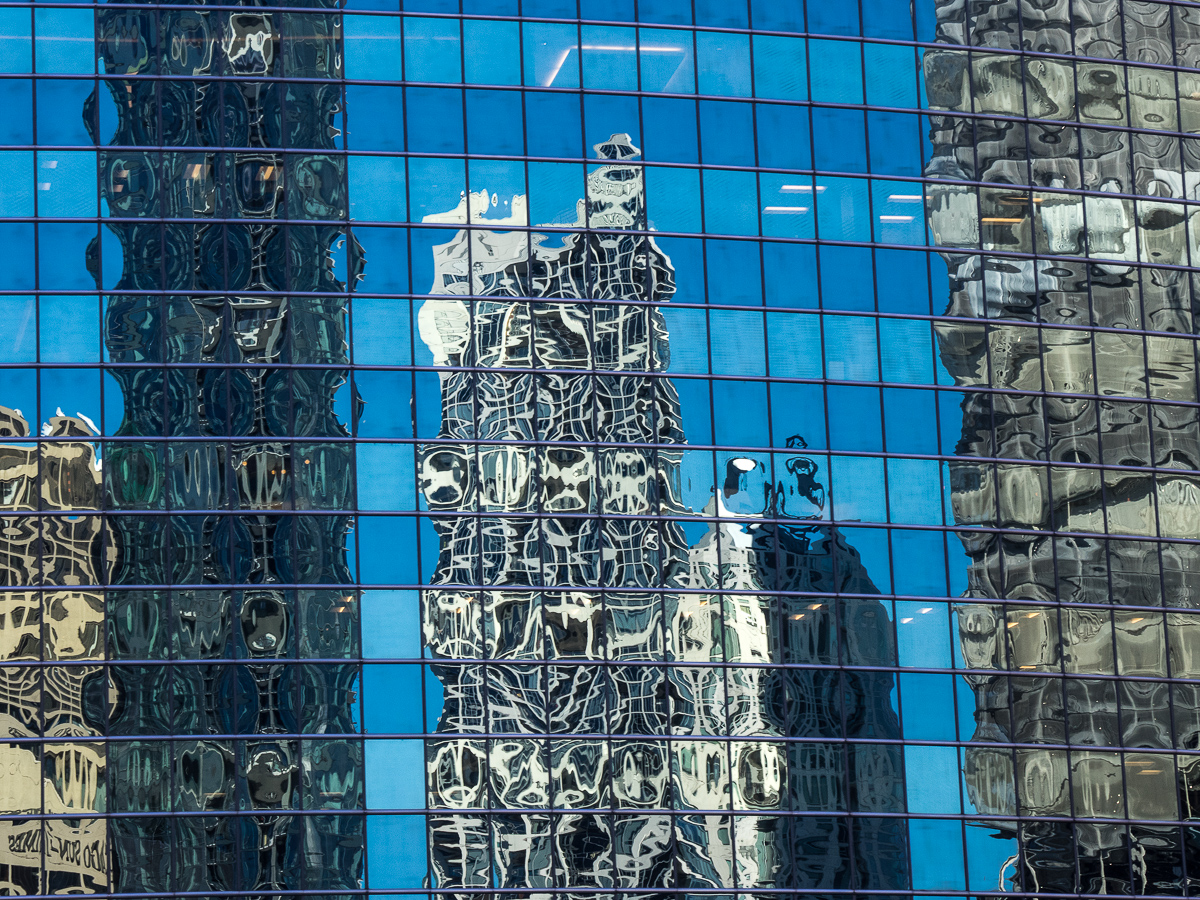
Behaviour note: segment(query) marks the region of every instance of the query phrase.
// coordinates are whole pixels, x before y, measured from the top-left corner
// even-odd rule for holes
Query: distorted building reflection
[[[58,414],[47,423],[39,440],[19,411],[0,407],[0,583],[0,722],[5,742],[0,745],[0,816],[22,815],[30,818],[0,820],[0,893],[15,895],[106,892],[108,888],[108,839],[102,814],[106,811],[107,755],[103,741],[107,695],[103,666],[105,655],[103,594],[95,589],[114,557],[100,518],[101,482],[92,429],[85,419]]]
[[[1168,823],[1192,817],[1200,773],[1194,756],[1173,757],[1173,749],[1194,750],[1200,733],[1200,695],[1194,685],[1163,680],[1199,678],[1200,544],[1186,542],[1200,533],[1200,425],[1197,418],[1193,276],[1181,268],[1197,258],[1195,214],[1179,200],[1200,198],[1200,144],[1172,132],[1200,133],[1197,75],[1154,68],[1160,65],[1200,66],[1200,12],[1190,7],[1110,0],[1041,4],[1035,16],[1010,0],[967,22],[960,3],[938,4],[938,40],[945,45],[992,47],[1000,53],[941,48],[924,56],[928,99],[943,114],[932,119],[930,176],[958,184],[928,186],[929,226],[950,270],[952,322],[936,326],[942,361],[964,393],[963,428],[951,474],[953,512],[970,559],[969,588],[959,615],[960,643],[976,698],[976,745],[966,756],[969,797],[980,814],[1030,817],[999,828],[1019,841],[1010,872],[1015,890],[1072,893],[1178,893],[1195,886],[1200,866],[1200,833]],[[1021,46],[1079,59],[1018,56]]]
[[[685,714],[663,667],[679,589],[687,580],[686,545],[678,523],[659,517],[678,514],[679,402],[671,382],[651,375],[669,365],[667,335],[658,306],[675,292],[672,264],[647,234],[643,174],[627,134],[596,146],[603,163],[589,173],[576,229],[555,235],[465,228],[435,250],[435,295],[419,311],[420,334],[439,366],[462,367],[441,372],[442,423],[438,441],[421,449],[419,482],[440,539],[439,563],[423,596],[424,636],[446,694],[437,732],[480,736],[435,738],[427,742],[429,829],[434,880],[442,888],[566,889],[662,889],[674,887],[677,843],[672,824],[671,717]],[[505,221],[482,219],[487,191],[431,221],[484,225],[525,224],[520,201]],[[687,870],[702,869],[707,847],[681,847]]]
[[[722,466],[724,476],[704,514],[716,518],[689,553],[692,586],[714,591],[682,594],[676,624],[676,662],[671,675],[694,710],[690,734],[700,739],[680,747],[681,796],[696,809],[728,808],[731,794],[733,816],[691,815],[683,817],[685,833],[704,834],[717,873],[709,886],[797,889],[820,897],[820,890],[904,890],[908,888],[906,825],[902,819],[871,814],[904,812],[902,749],[886,742],[900,738],[899,720],[892,705],[893,673],[856,668],[896,665],[892,621],[858,554],[836,527],[820,522],[826,497],[814,460],[801,454],[803,439],[789,439],[790,453],[773,458],[731,457]],[[736,882],[729,878],[732,857],[736,858]]]
[[[110,763],[111,811],[132,814],[111,821],[115,891],[139,893],[356,889],[361,884],[363,819],[362,806],[362,747],[353,739],[357,600],[349,586],[345,541],[354,497],[352,457],[333,403],[348,364],[345,336],[346,285],[334,276],[332,252],[346,236],[345,158],[337,156],[342,68],[341,18],[322,3],[307,11],[172,9],[168,12],[107,5],[97,13],[97,44],[117,126],[99,157],[100,187],[109,215],[103,242],[89,248],[89,266],[108,294],[104,338],[124,404],[124,417],[103,461],[114,561],[107,606],[111,664]],[[96,93],[89,102],[109,109],[108,98]]]

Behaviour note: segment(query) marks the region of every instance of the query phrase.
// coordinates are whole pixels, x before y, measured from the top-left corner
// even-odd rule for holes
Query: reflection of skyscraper
[[[891,704],[893,674],[856,668],[896,665],[891,620],[883,604],[861,595],[878,594],[858,555],[837,529],[810,519],[824,503],[824,488],[815,479],[816,466],[808,457],[793,455],[776,460],[781,469],[772,476],[771,461],[742,457],[726,460],[725,477],[705,515],[722,517],[690,551],[693,586],[722,592],[687,594],[679,599],[678,661],[728,663],[729,669],[679,668],[672,676],[691,687],[697,734],[723,735],[723,709],[728,708],[729,750],[723,740],[697,741],[684,751],[681,791],[708,795],[698,808],[719,808],[716,798],[733,794],[733,825],[723,816],[687,816],[684,821],[709,834],[713,863],[726,865],[731,841],[737,852],[737,885],[754,888],[896,890],[907,889],[907,845],[903,820],[869,815],[904,811],[901,753],[899,746],[872,742],[899,739],[899,722]]]
[[[115,254],[90,253],[98,281],[115,288],[108,300],[105,337],[126,415],[105,460],[105,487],[116,559],[107,599],[113,696],[109,734],[126,738],[109,746],[112,811],[141,814],[112,820],[116,891],[346,890],[359,886],[362,832],[361,808],[361,744],[340,736],[353,731],[353,664],[306,661],[357,657],[354,595],[347,589],[312,586],[349,584],[345,538],[353,496],[352,461],[332,400],[345,377],[344,286],[332,276],[331,250],[342,237],[347,214],[344,161],[334,153],[342,61],[340,15],[322,8],[289,12],[178,7],[161,11],[110,6],[97,13],[97,42],[117,116],[115,148],[100,153],[101,188],[111,216],[104,241],[119,241],[123,272],[99,271]]]
[[[93,587],[102,581],[102,569],[113,560],[100,518],[100,476],[92,443],[94,433],[83,420],[60,415],[49,421],[40,442],[30,438],[29,427],[18,411],[0,408],[0,439],[15,442],[0,444],[0,527],[5,538],[0,547],[0,675],[0,727],[9,742],[0,746],[0,814],[47,815],[64,817],[0,822],[0,892],[7,894],[99,893],[108,889],[107,837],[103,820],[94,817],[106,809],[106,755],[103,740],[105,691],[103,686],[104,632],[103,596]]]
[[[946,113],[933,120],[931,176],[981,184],[931,185],[929,222],[951,271],[950,315],[992,321],[938,326],[942,360],[966,394],[960,456],[982,458],[951,466],[953,508],[970,561],[970,604],[960,611],[960,639],[976,697],[977,741],[1018,744],[1018,749],[973,747],[966,770],[970,798],[981,813],[1032,817],[1001,829],[1020,838],[1016,887],[1054,892],[1178,892],[1200,867],[1195,840],[1170,824],[1123,824],[1124,819],[1168,821],[1189,817],[1200,774],[1191,756],[1175,761],[1170,750],[1195,747],[1200,727],[1200,695],[1193,686],[1163,680],[1200,676],[1194,652],[1200,545],[1176,541],[1200,534],[1200,423],[1197,419],[1192,287],[1186,231],[1191,210],[1178,201],[1199,198],[1200,158],[1193,141],[1170,133],[1200,131],[1194,74],[1155,67],[1200,64],[1200,12],[1188,6],[1102,0],[1046,5],[1033,16],[1012,0],[967,23],[961,5],[943,4],[937,12],[940,42],[989,50],[931,50],[925,60],[929,102]],[[1022,46],[1077,59],[1020,56]],[[1198,247],[1193,220],[1192,265]]]
[[[669,382],[650,374],[666,369],[668,348],[662,313],[655,307],[673,294],[673,270],[646,230],[643,172],[626,161],[637,153],[624,134],[596,147],[606,162],[589,174],[577,232],[565,233],[556,247],[543,235],[464,230],[436,250],[435,298],[420,310],[420,333],[438,364],[463,367],[442,373],[442,427],[438,442],[422,448],[420,483],[440,537],[440,559],[423,598],[424,630],[447,696],[437,731],[480,736],[430,739],[427,764],[433,872],[439,887],[566,888],[666,888],[674,886],[670,743],[672,711],[680,715],[662,667],[679,586],[686,580],[685,547],[678,525],[658,517],[677,513],[678,451],[640,448],[639,444],[682,444],[677,395]],[[473,194],[460,207],[459,222],[477,213]]]

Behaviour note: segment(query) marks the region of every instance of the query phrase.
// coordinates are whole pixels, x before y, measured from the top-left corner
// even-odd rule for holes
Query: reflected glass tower
[[[961,3],[938,4],[938,41],[963,48],[932,51],[925,56],[929,101],[945,114],[933,120],[931,177],[961,184],[929,186],[929,223],[937,245],[984,249],[984,255],[943,251],[952,278],[948,315],[961,318],[936,328],[942,361],[964,393],[961,457],[951,468],[952,506],[970,562],[969,599],[958,615],[961,647],[976,697],[976,730],[966,764],[967,789],[981,814],[1056,818],[998,826],[1019,839],[1019,852],[1005,867],[1016,890],[1103,893],[1180,892],[1195,884],[1200,848],[1194,829],[1165,823],[1191,817],[1200,773],[1190,755],[1175,760],[1171,750],[1195,747],[1200,728],[1200,698],[1193,684],[1168,684],[1164,678],[1195,679],[1200,551],[1192,540],[1200,528],[1200,427],[1196,405],[1193,278],[1183,267],[1196,260],[1195,213],[1180,201],[1196,198],[1200,159],[1194,140],[1174,134],[1200,131],[1194,74],[1160,67],[1200,64],[1200,12],[1188,6],[1106,0],[1042,4],[1036,13],[1016,2],[992,4],[986,15],[966,17]],[[1051,58],[1018,55],[1022,49],[1061,55]]]
[[[346,240],[345,161],[335,153],[341,101],[341,16],[327,8],[280,10],[135,9],[112,5],[97,12],[97,45],[111,103],[94,93],[88,108],[116,109],[114,131],[99,158],[100,189],[111,216],[101,241],[89,247],[91,269],[109,293],[103,336],[124,403],[124,418],[104,459],[104,492],[112,558],[107,606],[109,810],[133,815],[111,819],[113,889],[119,892],[349,890],[358,887],[362,862],[362,749],[356,738],[356,597],[345,551],[354,491],[352,455],[333,401],[346,376],[345,285],[334,276],[332,252]]]

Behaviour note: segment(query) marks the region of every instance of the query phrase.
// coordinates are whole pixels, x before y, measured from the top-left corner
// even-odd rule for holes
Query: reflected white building
[[[488,206],[486,190],[432,221],[471,224],[435,250],[435,295],[419,311],[420,334],[441,366],[442,412],[440,439],[422,448],[419,481],[440,538],[440,559],[423,598],[424,636],[446,694],[437,731],[468,736],[431,739],[427,745],[429,828],[434,879],[441,889],[492,887],[541,891],[556,888],[669,888],[675,882],[675,837],[668,811],[674,807],[669,740],[680,700],[662,669],[676,615],[675,588],[687,583],[686,548],[678,524],[660,517],[678,515],[678,451],[639,448],[639,444],[683,444],[677,394],[668,380],[653,375],[669,366],[667,332],[657,306],[674,292],[673,269],[646,231],[644,180],[627,135],[616,135],[596,148],[604,162],[590,172],[575,231],[552,235],[491,229],[524,222],[521,202],[512,203],[519,221],[481,218]]]

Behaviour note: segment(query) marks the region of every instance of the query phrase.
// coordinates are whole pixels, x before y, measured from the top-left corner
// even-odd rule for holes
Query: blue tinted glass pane
[[[884,380],[896,383],[933,383],[933,368],[934,346],[928,322],[922,320],[900,319],[881,319],[879,324]]]
[[[41,361],[72,363],[98,361],[100,353],[100,323],[99,306],[96,298],[46,295],[40,299],[40,312],[44,326],[40,331]]]
[[[898,3],[893,0],[860,0],[862,11],[863,32],[865,36],[893,39],[913,40],[913,13],[911,4]],[[917,6],[927,5],[919,2]]]
[[[458,21],[453,19],[409,17],[404,20],[405,78],[410,81],[455,83],[462,80],[460,31]]]
[[[378,221],[403,222],[407,219],[405,162],[404,158],[379,156],[365,157],[350,156],[348,162],[348,171],[351,217],[361,221]]]
[[[86,129],[82,112],[86,100],[96,85],[89,81],[39,79],[37,83],[37,141],[42,144],[71,145],[92,145],[93,141]],[[17,79],[18,86],[23,83]]]
[[[804,4],[799,2],[780,2],[780,0],[751,0],[752,22],[754,28],[769,31],[782,31],[801,32],[805,31]]]
[[[921,144],[920,119],[912,114],[870,111],[867,115],[870,145],[870,161],[871,171],[877,174],[918,176],[921,169]]]
[[[826,375],[833,380],[858,381],[877,381],[879,377],[879,362],[875,319],[865,316],[849,316],[827,315],[823,317],[825,345]],[[878,394],[874,396],[876,407],[875,418],[878,418]],[[873,449],[866,447],[847,447],[843,449]]]
[[[823,177],[818,179],[816,203],[819,233],[824,240],[870,241],[872,233],[868,183],[865,179]]]
[[[803,39],[772,36],[755,35],[754,40],[754,96],[767,99],[808,100],[805,43]]]
[[[925,221],[920,204],[920,193],[911,193],[919,188],[919,184],[912,182],[899,182],[874,180],[872,184],[872,198],[875,217],[876,240],[882,243],[897,244],[924,245],[926,241]]]
[[[695,89],[695,73],[693,39],[690,32],[644,28],[638,30],[639,42],[639,61],[642,90],[647,91],[671,93],[693,93]]]
[[[811,147],[809,135],[809,108],[776,104],[756,104],[756,121],[758,141],[759,165],[772,168],[793,169],[807,169],[811,167]]]
[[[823,377],[823,358],[821,320],[816,315],[787,313],[776,313],[768,316],[767,335],[769,344],[772,375],[782,377],[818,379]]]
[[[826,309],[873,311],[875,307],[872,255],[869,248],[822,245],[819,249],[822,303]]]
[[[84,291],[95,289],[95,281],[85,266],[87,246],[97,235],[96,224],[84,223],[42,224],[38,226],[39,255],[38,260],[39,288],[46,290]],[[94,197],[91,201],[94,209]]]
[[[749,39],[746,35],[726,33],[698,32],[695,37],[698,77],[698,89],[701,94],[732,96],[750,96],[752,91],[750,69]]]
[[[822,40],[815,39],[808,42],[812,83],[811,88],[812,100],[820,102],[860,104],[864,102],[863,93],[862,63],[859,43],[848,41]]]
[[[760,246],[757,242],[742,241],[710,240],[705,243],[708,297],[710,303],[725,304],[762,305]],[[762,351],[761,343],[754,353],[759,356]]]
[[[694,0],[695,24],[702,26],[744,28],[748,26],[748,10],[746,0]]]
[[[32,216],[34,212],[35,172],[35,160],[32,151],[20,150],[0,152],[0,162],[11,175],[0,183],[0,215],[7,217],[19,217]]]
[[[31,10],[27,8],[10,8],[0,10],[0,73],[26,73],[32,71]]]
[[[699,108],[702,141],[703,159],[706,164],[752,166],[755,162],[753,107],[748,103],[713,101],[700,101]]]
[[[877,250],[878,284],[878,298],[880,310],[886,312],[929,314],[930,308],[928,268],[926,254],[901,250],[882,250]]]
[[[578,216],[578,203],[584,193],[584,169],[580,163],[540,163],[532,162],[528,165],[530,188],[530,221],[536,225],[566,225],[574,223]]]
[[[364,700],[364,717],[366,732],[376,734],[421,734],[423,722],[421,679],[421,666],[400,664],[367,664],[363,670]],[[413,804],[411,794],[406,803],[401,797],[393,795],[396,802],[383,803],[376,799],[370,804],[374,808],[422,808],[424,803]]]
[[[582,145],[581,103],[578,95],[561,93],[529,92],[525,94],[526,116],[525,120],[527,151],[531,156],[580,158],[583,154]]]
[[[403,10],[407,12],[452,13],[458,13],[458,0],[400,0]]]
[[[10,113],[0,119],[0,145],[29,144],[33,142],[32,87],[31,81],[22,79],[0,79],[0,101]]]
[[[816,220],[812,181],[809,176],[765,174],[760,175],[762,230],[764,236],[802,238],[813,238]]]
[[[424,766],[424,742],[419,740],[367,740],[365,744],[365,769],[374,789],[367,794],[370,809],[425,809],[424,780],[401,776],[402,773],[422,770]],[[419,682],[413,685],[407,676],[396,677],[389,669],[421,671],[417,666],[365,666],[364,671],[364,702],[370,716],[370,706],[410,702],[413,697],[419,702],[421,692]],[[373,878],[373,886],[380,887],[380,883]],[[413,847],[409,845],[406,850],[412,853]],[[378,822],[380,817],[372,817],[373,821]],[[417,846],[423,847],[424,842],[420,841]],[[389,694],[389,690],[398,692]]]
[[[712,170],[705,170],[703,178],[705,218],[705,230],[712,233],[750,235],[759,233],[757,179],[753,173]]]
[[[40,73],[71,74],[93,74],[95,70],[95,29],[94,14],[91,9],[43,9],[34,9],[34,48],[36,52],[36,70]]]
[[[519,25],[514,22],[486,21],[467,19],[462,22],[463,31],[465,78],[468,83],[516,85],[521,83]]]
[[[406,230],[401,228],[368,228],[355,225],[355,237],[364,247],[369,248],[370,255],[360,284],[364,291],[380,293],[405,293],[409,291],[408,252],[408,235]],[[370,353],[363,359],[358,359],[365,351],[357,343],[354,352],[358,361],[370,360]],[[376,362],[391,362],[394,357],[386,356]],[[429,286],[423,285],[422,291]],[[363,331],[368,336],[370,331]]]
[[[417,152],[448,153],[462,153],[464,149],[462,91],[457,89],[423,88],[407,88],[405,98],[407,111],[408,139],[408,149]]]
[[[912,47],[875,44],[864,44],[863,49],[866,72],[866,101],[869,105],[914,108],[918,107],[916,74],[917,70],[916,57]]]
[[[371,848],[370,887],[378,889],[421,889],[427,876],[426,821],[425,816],[370,816],[367,820],[367,840]]]
[[[819,304],[816,248],[811,245],[770,242],[764,242],[763,247],[763,263],[767,305],[774,306],[808,308],[817,308]]]
[[[692,100],[645,97],[642,101],[644,136],[644,155],[647,160],[674,162],[699,162],[696,111],[696,102]]]
[[[403,78],[401,28],[400,17],[344,15],[344,41],[347,61],[345,74],[351,79],[399,81]]]
[[[638,0],[638,20],[645,23],[692,25],[691,4],[677,0]]]
[[[528,86],[558,87],[579,87],[579,65],[578,26],[572,25],[525,22],[523,26],[525,82]]]
[[[4,341],[0,341],[0,362],[13,363],[35,362],[37,352],[37,307],[33,297],[15,296],[0,297],[0,321],[4,322]]]
[[[531,17],[566,18],[578,18],[578,7],[575,0],[523,0],[522,7],[522,14]]]
[[[647,189],[647,209],[651,227],[662,231],[685,232],[701,232],[699,201],[700,196],[699,181],[699,172],[693,169],[670,169],[648,166],[645,170]]]
[[[522,128],[522,95],[515,91],[496,91],[468,90],[466,94],[467,114],[467,148],[470,153],[484,153],[502,155],[521,155],[524,151],[524,136]]]
[[[420,636],[420,611],[418,591],[365,591],[362,596],[363,658],[390,658],[419,659],[421,655]]]
[[[635,21],[635,5],[634,0],[581,0],[580,7],[581,19],[624,21]]]
[[[736,447],[768,447],[770,442],[766,384],[762,382],[727,380],[717,380],[712,383],[715,437],[716,443]]]
[[[458,204],[466,187],[464,164],[461,159],[411,159],[409,173],[410,214],[413,221],[421,221],[425,216],[452,211]],[[422,258],[414,252],[414,260]]]
[[[838,0],[838,2],[827,2],[827,0],[807,0],[808,32],[816,34],[829,34],[856,35],[860,34],[860,19],[859,0]]]
[[[930,426],[937,421],[936,397],[932,391],[912,389],[888,388],[883,391],[887,444],[889,452],[915,454],[935,454],[939,453],[936,427]]]
[[[350,85],[346,87],[346,102],[350,126],[347,136],[347,146],[360,150],[403,150],[405,146],[404,139],[404,89],[398,86],[366,85]]]
[[[638,50],[635,29],[600,26],[583,26],[581,43],[584,88],[592,89],[636,91],[638,86]]]
[[[816,151],[816,166],[818,170],[832,171],[867,172],[867,147],[864,115],[862,111],[821,108],[813,108],[812,113],[813,145]]]

